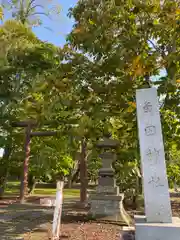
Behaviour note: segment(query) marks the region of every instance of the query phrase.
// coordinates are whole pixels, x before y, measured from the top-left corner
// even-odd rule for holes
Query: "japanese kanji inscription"
[[[143,89],[137,90],[136,95],[137,117],[139,134],[140,148],[143,177],[144,196],[145,202],[145,210],[147,222],[163,222],[170,223],[172,220],[172,216],[170,203],[169,190],[166,172],[166,168],[164,150],[162,134],[161,124],[160,120],[159,107],[157,95],[157,90],[154,88],[147,89]]]

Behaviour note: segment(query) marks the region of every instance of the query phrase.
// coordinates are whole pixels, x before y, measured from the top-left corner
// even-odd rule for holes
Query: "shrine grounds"
[[[11,183],[7,189],[4,199],[0,201],[0,240],[14,240],[18,239],[31,240],[46,240],[51,239],[51,234],[53,214],[54,207],[45,207],[39,205],[40,198],[49,197],[55,197],[56,189],[42,188],[36,189],[33,195],[29,197],[27,204],[19,204],[17,200],[19,187],[17,183]],[[97,220],[90,220],[87,215],[88,209],[80,208],[77,203],[79,202],[79,189],[64,189],[64,198],[62,220],[62,224],[61,239],[74,240],[120,240],[120,236],[122,233],[123,226],[108,223]],[[171,192],[171,203],[173,212],[173,216],[177,216],[180,217],[180,193]],[[129,205],[126,209],[133,219],[134,214],[143,214],[143,202],[142,198],[139,202],[139,206],[137,210],[132,209]],[[133,239],[133,235],[131,235],[121,239]]]

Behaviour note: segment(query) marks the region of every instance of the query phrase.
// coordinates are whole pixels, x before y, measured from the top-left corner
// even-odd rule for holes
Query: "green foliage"
[[[2,51],[0,55],[1,56],[0,69],[0,86],[1,88],[0,93],[1,103],[0,107],[1,115],[1,137],[0,146],[6,148],[8,138],[12,143],[11,155],[9,155],[9,159],[4,162],[4,158],[0,161],[5,163],[3,168],[13,174],[21,175],[22,164],[24,159],[24,129],[20,128],[14,128],[11,126],[12,122],[20,121],[30,119],[41,120],[42,108],[42,94],[36,93],[37,88],[39,91],[39,82],[45,80],[45,75],[59,64],[59,57],[57,53],[62,54],[53,45],[41,42],[32,32],[29,28],[20,23],[13,20],[9,20],[0,27],[0,43]],[[63,157],[57,156],[58,152],[56,150],[56,159],[52,169],[56,170],[60,173],[67,174],[70,164],[70,160],[63,160],[64,166],[59,164],[58,161]],[[46,160],[55,154],[55,150],[53,151],[48,151],[49,153]],[[41,85],[41,91],[45,87]],[[41,144],[41,148],[43,149],[43,145]],[[67,152],[65,156],[69,156]],[[42,173],[40,167],[39,171]],[[56,172],[53,173],[55,176]]]
[[[173,143],[170,148],[168,154],[167,171],[170,187],[173,187],[175,183],[178,185],[180,184],[180,150],[177,144]]]
[[[99,170],[100,169],[102,165],[101,160],[99,157],[99,154],[95,146],[94,145],[88,157],[88,161],[87,165],[88,169],[88,179],[92,181],[92,182],[96,182],[98,180],[98,176]]]
[[[69,147],[68,143],[68,139],[61,137],[56,138],[54,137],[47,137],[45,138],[41,137],[37,137],[32,139],[31,146],[31,150],[30,169],[30,173],[38,179],[41,179],[42,175],[44,177],[50,181],[55,181],[57,177],[63,178],[67,175],[68,175],[71,168],[72,168],[73,160],[70,155],[70,152],[68,148]]]
[[[76,22],[75,26],[68,39],[70,40],[73,45],[93,55],[97,61],[101,60],[103,71],[112,73],[120,76],[128,74],[130,79],[140,76],[151,76],[158,73],[158,69],[166,68],[169,76],[169,81],[175,80],[173,74],[179,63],[179,58],[177,55],[179,47],[179,40],[178,36],[179,32],[179,1],[175,0],[171,1],[164,1],[161,5],[159,1],[116,1],[119,3],[115,3],[114,0],[110,0],[105,2],[99,1],[80,1],[75,8],[70,11],[70,15],[74,17]]]
[[[138,191],[138,185],[140,161],[137,130],[135,96],[135,89],[143,87],[147,87],[157,84],[161,103],[161,114],[169,178],[178,181],[179,169],[179,163],[175,160],[179,153],[178,147],[174,148],[174,144],[179,145],[179,121],[180,117],[179,104],[180,97],[178,80],[180,76],[180,55],[179,25],[180,17],[179,12],[180,6],[178,0],[166,1],[161,4],[157,1],[132,1],[118,0],[99,1],[83,0],[78,2],[75,8],[70,10],[70,15],[75,18],[74,28],[67,38],[68,44],[61,49],[39,40],[33,33],[30,28],[35,22],[41,24],[38,18],[31,18],[38,15],[36,5],[38,1],[16,0],[10,7],[14,17],[20,21],[9,20],[0,26],[0,95],[1,101],[0,110],[2,115],[1,122],[1,133],[0,146],[7,146],[7,139],[12,142],[11,171],[18,172],[23,160],[22,148],[23,140],[22,129],[12,129],[11,122],[22,120],[33,119],[38,122],[38,126],[33,131],[47,130],[58,131],[57,137],[37,138],[32,138],[31,146],[30,173],[38,178],[48,178],[51,182],[57,177],[63,177],[70,174],[74,164],[74,156],[78,150],[82,137],[88,141],[88,174],[91,179],[96,179],[100,163],[97,152],[94,148],[94,143],[107,132],[111,132],[113,137],[119,140],[118,158],[114,166],[121,191],[133,192],[134,196]],[[167,72],[166,77],[160,78],[158,82],[152,83],[151,79],[163,69]]]
[[[3,10],[3,9],[1,5],[0,6],[0,20],[3,20],[3,15],[4,17]]]
[[[131,186],[131,180],[138,174],[133,174],[134,168],[139,166],[139,159],[137,135],[136,108],[133,104],[135,101],[135,89],[143,87],[148,87],[157,84],[161,102],[161,112],[167,162],[168,156],[171,150],[173,142],[179,144],[179,86],[178,80],[180,75],[180,62],[179,20],[180,16],[179,14],[180,4],[178,0],[159,2],[161,1],[116,1],[112,0],[106,1],[83,1],[79,1],[75,8],[71,9],[69,15],[75,17],[75,24],[73,29],[67,39],[72,46],[90,56],[93,61],[92,68],[94,69],[93,73],[89,72],[90,85],[93,93],[99,93],[99,100],[101,109],[106,109],[106,121],[107,127],[120,142],[120,147],[119,154],[125,158],[119,158],[115,168],[121,167],[121,171],[125,172],[124,178],[128,185]],[[167,73],[166,77],[161,77],[159,82],[151,82],[155,75],[159,75],[161,69]],[[94,84],[93,79],[98,87]]]
[[[159,83],[159,89],[164,89],[159,94],[167,94],[170,90],[171,85],[176,83],[179,77],[179,52],[180,44],[178,36],[179,32],[179,1],[166,1],[160,5],[159,1],[132,1],[118,1],[114,4],[114,0],[110,0],[105,2],[95,1],[80,1],[75,8],[70,10],[70,15],[74,17],[76,22],[72,31],[68,38],[69,42],[76,48],[91,56],[96,66],[96,71],[93,77],[99,82],[100,88],[105,85],[104,91],[108,102],[109,102],[111,114],[113,114],[115,109],[118,113],[117,106],[114,110],[114,104],[119,104],[119,109],[126,109],[129,101],[134,102],[134,97],[135,89],[140,87],[144,82],[153,84],[149,81],[154,75],[158,75],[160,70],[165,69],[168,76]]]
[[[116,171],[117,183],[119,187],[121,192],[125,193],[125,196],[131,196],[131,197],[137,194],[136,192],[137,190],[139,195],[140,190],[140,186],[136,186],[139,184],[139,180],[141,177],[138,166],[137,161],[130,162],[126,161],[122,162],[117,162],[115,166]]]

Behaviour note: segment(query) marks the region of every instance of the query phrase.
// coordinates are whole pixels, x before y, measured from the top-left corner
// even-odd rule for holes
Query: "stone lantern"
[[[90,195],[90,215],[97,218],[108,221],[119,222],[123,224],[129,225],[130,220],[128,215],[125,211],[123,207],[123,203],[124,195],[119,193],[119,189],[116,185],[116,181],[114,178],[114,169],[112,168],[112,164],[116,159],[116,155],[115,150],[118,146],[118,141],[106,137],[102,141],[97,142],[97,147],[101,149],[100,157],[102,160],[102,166],[99,170],[99,174],[98,185],[95,193]]]

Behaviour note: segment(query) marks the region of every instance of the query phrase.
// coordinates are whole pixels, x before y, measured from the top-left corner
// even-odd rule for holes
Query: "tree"
[[[92,62],[86,57],[81,54],[75,52],[67,46],[62,49],[63,53],[63,60],[56,69],[49,74],[46,74],[46,89],[41,90],[41,86],[39,89],[39,93],[36,89],[36,94],[43,96],[43,109],[47,110],[42,115],[43,122],[46,121],[51,122],[53,126],[64,131],[64,135],[69,135],[73,138],[77,138],[77,145],[80,145],[80,141],[83,141],[81,149],[80,173],[82,186],[83,186],[81,190],[82,202],[86,200],[85,198],[87,189],[87,157],[89,149],[89,145],[99,137],[102,135],[103,121],[105,118],[105,113],[99,112],[101,103],[97,104],[95,103],[99,95],[94,94],[88,86],[88,74],[94,70],[90,68]],[[40,86],[44,84],[44,81],[42,77],[42,82],[39,82]]]
[[[3,7],[11,11],[12,16],[15,20],[19,21],[23,24],[27,24],[29,26],[38,26],[43,24],[43,18],[39,16],[44,16],[50,18],[54,17],[54,15],[59,15],[60,11],[60,7],[57,2],[58,1],[53,0],[52,2],[48,1],[34,0],[3,0]]]
[[[48,178],[50,182],[54,181],[53,182],[57,180],[57,179],[64,180],[65,176],[67,176],[68,175],[73,163],[73,159],[71,158],[70,151],[69,138],[65,137],[58,135],[59,136],[48,137],[42,138],[44,137],[33,137],[31,144],[31,153],[29,169],[29,176],[31,177],[30,192],[32,192],[35,186],[35,183],[39,180],[40,180],[44,177]]]
[[[114,135],[119,139],[122,151],[133,155],[133,159],[127,160],[131,155],[126,160],[123,165],[125,173],[127,164],[131,165],[137,161],[139,168],[139,154],[136,150],[138,146],[137,137],[135,105],[135,89],[143,87],[148,87],[157,84],[161,102],[161,111],[166,153],[167,156],[172,143],[170,139],[172,137],[174,141],[179,142],[178,136],[179,128],[179,86],[178,82],[180,71],[179,65],[180,55],[179,56],[180,45],[179,36],[180,4],[178,0],[160,2],[160,1],[125,1],[121,0],[97,1],[83,0],[78,2],[75,8],[71,9],[69,15],[74,17],[75,21],[74,27],[67,39],[69,43],[76,49],[89,56],[92,60],[91,67],[94,71],[88,72],[87,81],[90,79],[89,84],[93,93],[99,93],[99,100],[102,104],[101,109],[106,109],[107,123],[112,130],[116,130]],[[166,74],[165,78],[160,76],[158,82],[152,82],[153,77],[159,74],[162,69]],[[110,119],[117,122],[117,127],[114,129],[111,128]],[[138,170],[135,175],[138,176]]]
[[[12,122],[29,118],[37,120],[41,118],[41,111],[39,112],[41,108],[41,100],[34,90],[34,86],[37,86],[38,79],[43,71],[51,69],[57,64],[58,66],[57,48],[49,44],[46,44],[37,39],[30,29],[19,22],[10,20],[4,23],[0,29],[1,48],[2,50],[1,54],[0,83],[1,89],[0,94],[1,100],[1,104],[0,108],[1,112],[1,138],[2,140],[1,147],[6,148],[6,144],[9,150],[10,143],[8,143],[13,141],[13,134]],[[9,165],[6,157],[6,162],[3,156],[2,160],[5,164],[4,168],[8,170],[7,166]],[[2,174],[2,180],[1,185],[4,186],[5,177]],[[37,98],[39,103],[34,108],[34,103]],[[7,177],[6,170],[1,173]]]
[[[70,14],[74,17],[76,22],[73,30],[69,37],[72,44],[86,52],[92,54],[95,60],[101,60],[102,65],[107,67],[102,70],[108,73],[111,69],[117,75],[127,74],[131,77],[146,76],[147,74],[150,77],[157,73],[160,69],[165,68],[168,74],[169,82],[175,80],[174,77],[178,65],[172,63],[179,60],[177,55],[179,47],[178,33],[179,25],[179,1],[165,1],[161,3],[158,1],[147,1],[145,2],[140,0],[136,1],[125,1],[121,0],[117,1],[110,0],[105,2],[99,1],[80,1],[75,8],[71,10]]]
[[[116,95],[120,87],[127,97],[127,92],[131,92],[131,98],[133,95],[132,90],[142,84],[146,83],[151,84],[150,79],[155,75],[159,74],[160,70],[165,69],[167,73],[167,77],[163,78],[159,88],[166,94],[171,86],[171,84],[175,84],[179,76],[179,41],[178,34],[180,13],[179,15],[179,1],[164,1],[161,5],[159,1],[149,1],[145,1],[106,1],[106,3],[98,1],[80,1],[75,8],[70,11],[70,16],[74,17],[76,22],[72,31],[68,38],[69,42],[75,47],[92,56],[95,64],[99,65],[99,71],[97,77],[103,76],[109,79],[114,79],[113,83],[116,87]],[[111,87],[111,81],[106,87]]]
[[[18,41],[15,42],[14,40],[20,40],[19,36],[21,36],[21,42],[25,44],[28,38],[32,41],[35,37],[33,38],[34,35],[27,32],[26,38],[27,39],[23,38],[24,29],[19,25],[14,22],[7,22],[0,27],[1,48],[2,50],[0,56],[1,61],[0,64],[0,83],[1,89],[0,93],[1,103],[0,109],[1,113],[1,147],[7,150],[4,151],[4,155],[2,159],[2,169],[3,169],[1,177],[1,184],[3,190],[4,186],[8,173],[9,159],[11,153],[12,137],[12,131],[11,122],[16,115],[15,114],[14,108],[17,102],[16,102],[23,93],[22,86],[24,82],[20,84],[20,80],[17,76],[17,73],[15,69],[11,64],[13,59],[12,49],[18,49]]]

